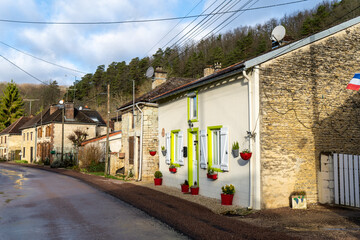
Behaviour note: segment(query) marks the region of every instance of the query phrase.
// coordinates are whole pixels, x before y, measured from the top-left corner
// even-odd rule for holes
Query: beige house
[[[156,68],[151,91],[135,99],[134,103],[130,102],[121,106],[117,110],[121,116],[121,123],[115,122],[115,130],[121,130],[122,134],[122,152],[124,155],[124,170],[127,175],[131,171],[137,179],[141,179],[148,180],[153,179],[154,172],[159,168],[159,151],[153,156],[150,155],[149,150],[157,149],[159,148],[158,137],[159,132],[158,127],[158,108],[157,104],[149,102],[149,99],[159,94],[171,90],[192,80],[191,79],[175,78],[167,79],[167,74],[160,67]]]
[[[66,103],[63,105],[52,105],[46,110],[34,117],[20,128],[22,132],[22,159],[31,161],[31,159],[38,161],[47,159],[48,158],[51,162],[56,159],[60,159],[62,152],[72,157],[74,154],[74,144],[67,138],[77,129],[81,130],[87,133],[89,138],[93,138],[103,134],[106,132],[106,126],[105,122],[98,112],[87,108],[81,109],[74,108],[73,103]]]
[[[160,170],[164,173],[164,184],[178,188],[186,178],[192,184],[197,180],[202,195],[220,199],[221,187],[226,184],[234,184],[236,191],[233,204],[257,209],[289,206],[290,195],[296,191],[305,191],[309,203],[319,202],[319,182],[323,181],[324,174],[319,174],[326,166],[320,162],[320,153],[337,153],[360,154],[358,144],[360,140],[359,107],[360,97],[357,92],[345,88],[359,68],[357,56],[360,48],[358,37],[360,29],[360,16],[307,38],[280,47],[260,56],[237,64],[157,96],[151,100],[158,103],[159,129],[159,146],[166,145],[167,155],[159,159]],[[238,140],[241,150],[248,149],[253,153],[251,159],[246,161],[239,157],[231,154],[232,146]],[[218,180],[213,180],[206,177],[208,166],[218,172]],[[175,174],[169,172],[169,164],[176,164],[178,168]]]
[[[9,126],[2,131],[0,133],[0,157],[3,158],[10,160],[20,160],[20,156],[21,148],[22,137],[20,127],[21,127],[30,119],[32,118],[29,117],[21,117]]]

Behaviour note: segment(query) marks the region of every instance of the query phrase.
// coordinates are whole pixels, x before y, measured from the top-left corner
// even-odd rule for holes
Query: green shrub
[[[105,163],[97,163],[93,161],[94,162],[91,162],[89,166],[87,168],[88,171],[91,172],[104,172],[105,170]]]
[[[28,163],[28,161],[26,160],[15,160],[15,163]]]
[[[223,194],[234,194],[235,192],[235,188],[231,183],[230,185],[226,185],[222,187],[222,190]]]
[[[60,160],[56,160],[52,162],[50,166],[52,168],[58,168],[62,167],[62,165]]]
[[[161,171],[157,171],[154,173],[154,177],[157,178],[162,178],[163,175],[162,175]]]

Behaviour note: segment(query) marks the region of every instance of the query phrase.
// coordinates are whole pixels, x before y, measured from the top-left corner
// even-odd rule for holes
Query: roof
[[[169,96],[193,89],[195,89],[200,86],[217,81],[224,78],[237,74],[242,71],[253,67],[290,52],[322,39],[360,23],[360,16],[350,20],[343,23],[337,25],[328,29],[305,38],[289,44],[283,46],[275,49],[269,52],[248,60],[240,62],[221,70],[210,75],[193,81],[157,95],[150,99],[153,102],[165,98]]]
[[[64,123],[67,124],[96,124],[102,126],[106,126],[106,124],[104,120],[101,116],[96,110],[86,109],[79,110],[76,108],[74,108],[74,119],[66,119],[65,117]],[[54,113],[50,115],[50,106],[41,113],[37,115],[30,120],[19,129],[23,129],[45,124],[54,123],[62,123],[62,108],[57,109]]]
[[[81,146],[83,146],[89,143],[98,141],[103,139],[106,138],[106,135],[104,135],[102,136],[90,139],[87,140],[81,143]],[[116,131],[118,132],[109,133],[109,137],[110,137],[123,133],[120,131]]]
[[[21,134],[21,130],[20,129],[25,123],[31,119],[31,117],[25,117],[23,116],[18,119],[13,123],[9,126],[0,132],[0,135],[6,134],[15,135],[19,135]]]
[[[152,90],[135,99],[135,103],[144,102],[150,102],[150,100],[156,96],[169,91],[180,86],[188,83],[194,80],[195,79],[185,78],[170,78],[164,83],[158,86]],[[129,102],[119,107],[118,110],[119,110],[132,105],[133,103],[134,102],[130,101]]]

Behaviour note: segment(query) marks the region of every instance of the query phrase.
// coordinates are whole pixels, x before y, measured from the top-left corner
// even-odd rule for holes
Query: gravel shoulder
[[[98,189],[118,198],[123,201],[128,203],[169,225],[178,231],[194,239],[318,239],[360,239],[360,210],[318,205],[312,205],[306,210],[295,210],[287,208],[270,209],[250,212],[237,206],[221,206],[220,200],[200,196],[194,196],[181,193],[180,189],[163,186],[154,186],[152,182],[127,182],[90,175],[64,169],[53,169],[41,166],[27,164],[26,166],[41,169],[58,173],[79,179]]]

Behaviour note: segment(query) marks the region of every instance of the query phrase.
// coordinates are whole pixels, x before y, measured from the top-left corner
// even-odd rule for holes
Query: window
[[[25,132],[23,135],[23,141],[25,141]]]
[[[175,164],[184,165],[183,158],[183,133],[179,130],[175,130],[171,131],[171,145],[170,162],[171,164]]]
[[[23,147],[23,158],[25,158],[25,147]]]
[[[45,134],[46,137],[50,137],[51,131],[51,130],[50,126],[47,126],[46,129],[46,134],[45,132],[46,136]]]
[[[195,92],[191,92],[187,94],[188,98],[188,120],[192,121],[193,122],[197,122],[198,120],[198,95],[196,90]]]
[[[6,145],[7,138],[8,137],[4,136],[4,142]]]
[[[41,138],[42,136],[42,128],[38,128],[38,138]]]
[[[223,171],[228,171],[229,167],[228,140],[228,129],[221,126],[214,126],[212,127],[208,127],[207,132],[207,140],[204,135],[204,130],[200,134],[200,147],[201,147],[200,151],[202,152],[200,155],[200,166],[204,166],[208,165],[213,168],[219,169]],[[208,157],[208,162],[204,163],[206,160],[206,153]],[[203,143],[207,141],[207,150],[206,148],[206,144]]]
[[[3,142],[3,137],[1,135],[1,145]]]
[[[29,139],[29,133],[27,133],[27,142]]]
[[[31,132],[30,135],[30,139],[32,142],[33,136],[33,132]]]

